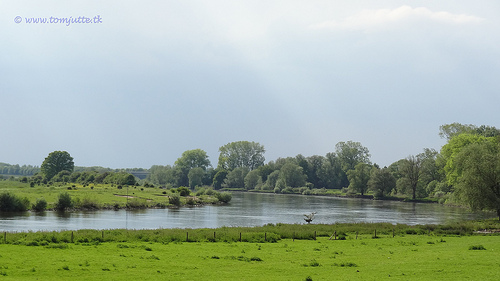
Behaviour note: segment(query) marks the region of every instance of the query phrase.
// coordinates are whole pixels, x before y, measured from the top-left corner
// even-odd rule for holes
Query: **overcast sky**
[[[230,142],[244,140],[258,142],[266,147],[266,162],[280,157],[322,155],[334,151],[337,142],[350,140],[360,142],[370,150],[372,161],[383,166],[430,148],[439,149],[446,142],[438,136],[440,125],[456,122],[500,127],[500,1],[463,0],[441,1],[363,0],[211,1],[42,1],[0,0],[0,163],[39,165],[51,151],[64,150],[73,155],[76,166],[100,166],[118,168],[173,164],[183,151],[199,148],[207,152],[213,166],[217,166],[218,148]],[[97,23],[54,23],[61,18],[95,18]],[[31,18],[51,18],[53,23],[27,23]]]

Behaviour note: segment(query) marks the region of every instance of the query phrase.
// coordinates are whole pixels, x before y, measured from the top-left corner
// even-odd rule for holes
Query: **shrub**
[[[486,248],[482,245],[473,245],[475,246],[471,246],[470,245],[469,250],[486,250]]]
[[[30,204],[29,200],[26,198],[20,198],[12,194],[8,193],[4,193],[0,195],[0,211],[11,212],[21,211],[25,211],[29,208]]]
[[[180,195],[176,193],[172,194],[169,198],[169,204],[176,206],[180,206],[181,204]]]
[[[64,211],[73,207],[73,202],[70,195],[66,192],[59,194],[59,197],[57,202],[55,208],[60,211]]]
[[[127,206],[129,208],[147,208],[148,206],[147,201],[143,199],[136,198],[132,198],[132,199],[128,201]]]
[[[217,193],[216,196],[218,200],[224,203],[228,203],[230,202],[232,198],[232,194],[228,192],[224,192],[220,193]]]
[[[36,203],[34,205],[33,203],[32,209],[37,212],[40,212],[45,210],[47,206],[47,202],[46,200],[42,198],[43,199],[37,199]]]
[[[178,189],[177,187],[177,192],[178,192],[180,196],[189,196],[191,192],[189,188],[187,187],[179,187]]]

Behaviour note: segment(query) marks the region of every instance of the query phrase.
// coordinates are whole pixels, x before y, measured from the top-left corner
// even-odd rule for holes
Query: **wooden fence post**
[[[186,242],[190,241],[189,240],[189,235],[187,231],[186,233]]]
[[[214,230],[214,243],[216,240],[216,232]]]
[[[71,235],[71,243],[75,242],[74,241],[74,234],[72,230]]]
[[[4,232],[4,244],[6,244],[6,240],[7,232]]]
[[[239,242],[242,242],[242,233],[240,232]]]

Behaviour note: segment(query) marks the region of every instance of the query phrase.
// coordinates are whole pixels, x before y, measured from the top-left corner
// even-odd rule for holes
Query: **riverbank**
[[[0,238],[0,277],[6,280],[51,280],[55,279],[88,280],[96,279],[119,280],[142,278],[154,280],[329,280],[333,276],[340,280],[385,280],[389,278],[397,280],[417,279],[422,280],[462,280],[466,279],[496,280],[498,271],[498,250],[500,246],[499,236],[474,234],[474,229],[486,227],[500,227],[496,221],[477,221],[451,225],[429,226],[417,226],[382,224],[288,225],[270,225],[254,228],[224,228],[197,230],[188,229],[166,230],[117,230],[95,231],[89,230],[57,232],[7,233],[4,241]]]
[[[365,195],[357,194],[345,193],[340,190],[336,190],[318,189],[305,194],[301,192],[300,188],[296,188],[291,190],[291,192],[284,192],[278,194],[302,195],[306,196],[310,195],[319,196],[325,196],[343,198],[370,199],[369,200],[395,201],[402,202],[425,203],[444,203],[444,201],[440,202],[438,198],[421,198],[413,200],[404,196],[388,196],[375,198],[372,194],[363,194]],[[243,188],[224,188],[220,191],[241,192],[261,193],[268,194],[276,194],[273,190],[247,190]]]
[[[55,210],[62,211],[108,210],[131,209],[160,208],[178,208],[184,206],[218,205],[230,202],[231,194],[227,192],[219,192],[206,187],[193,191],[185,187],[174,189],[163,189],[156,187],[128,186],[116,186],[112,184],[93,184],[87,185],[62,183],[53,185],[31,186],[27,183],[23,183],[15,181],[0,181],[0,211],[6,212],[17,211],[42,211]]]

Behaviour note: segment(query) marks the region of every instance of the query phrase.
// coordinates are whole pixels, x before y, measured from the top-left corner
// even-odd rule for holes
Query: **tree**
[[[500,149],[498,143],[486,142],[480,143],[473,143],[466,146],[456,155],[455,162],[457,174],[455,189],[455,195],[458,199],[467,204],[474,210],[483,210],[481,209],[495,210],[500,220]]]
[[[396,186],[396,178],[392,174],[388,168],[381,169],[374,169],[368,182],[368,188],[374,192],[374,198],[382,198],[391,192]]]
[[[442,162],[444,162],[444,171],[449,185],[453,187],[456,183],[459,175],[455,161],[456,156],[466,147],[471,144],[476,143],[480,143],[489,142],[493,144],[497,142],[496,138],[492,137],[487,137],[480,135],[464,133],[455,136],[450,139],[447,144],[442,147],[441,152]]]
[[[222,185],[228,174],[228,171],[224,169],[219,169],[215,174],[215,175],[213,178],[213,186],[215,190],[222,188]]]
[[[245,176],[244,181],[245,187],[247,190],[254,189],[260,184],[262,184],[262,180],[259,174],[259,170],[252,170]]]
[[[364,163],[359,163],[355,166],[355,170],[348,170],[347,174],[349,181],[349,189],[357,193],[361,193],[361,195],[365,195],[364,194],[368,189],[368,182],[370,178],[370,173],[372,168],[371,165]]]
[[[204,174],[205,174],[205,172],[201,167],[197,167],[192,169],[191,169],[188,174],[189,182],[189,186],[190,188],[194,188],[197,186],[201,186]]]
[[[401,166],[400,171],[406,180],[405,182],[406,188],[411,194],[413,200],[417,199],[416,198],[419,181],[421,174],[421,166],[422,162],[420,157],[418,156],[409,156],[403,161]]]
[[[339,157],[343,171],[347,173],[348,170],[353,170],[358,163],[365,163],[370,164],[370,156],[368,148],[362,146],[360,142],[346,141],[348,142],[340,142],[336,144],[336,153],[337,157]]]
[[[222,187],[227,188],[243,188],[245,185],[244,180],[249,171],[249,169],[245,167],[238,167],[228,173],[228,174],[222,185]]]
[[[454,123],[450,124],[447,124],[440,126],[440,134],[439,132],[440,137],[450,140],[454,137],[463,134],[472,134],[479,135],[487,137],[495,137],[500,135],[500,130],[492,126],[482,125],[478,127],[471,124],[467,124]]]
[[[59,194],[57,203],[56,204],[55,208],[60,211],[64,211],[73,207],[73,202],[70,195],[66,192]]]
[[[148,175],[146,179],[146,180],[155,184],[164,185],[171,183],[169,184],[174,184],[173,169],[170,165],[165,166],[157,165],[153,165],[149,170],[150,173]]]
[[[340,160],[335,153],[327,153],[322,165],[318,173],[320,184],[321,185],[316,187],[324,187],[330,189],[339,189],[348,185],[348,182],[346,174],[342,169]]]
[[[49,180],[57,174],[62,171],[66,171],[73,172],[74,168],[74,164],[73,159],[68,152],[64,151],[53,151],[46,157],[41,166],[41,171],[47,180]]]
[[[285,185],[285,187],[300,187],[305,186],[306,180],[306,176],[303,172],[303,168],[301,167],[297,164],[293,162],[288,162],[280,169],[279,178],[283,180]]]
[[[219,148],[220,153],[218,163],[218,168],[232,170],[239,167],[245,167],[249,169],[249,170],[253,170],[263,165],[265,160],[264,155],[265,151],[264,146],[256,142],[240,141],[229,143]]]
[[[206,152],[200,149],[193,149],[195,150],[190,150],[183,152],[181,157],[176,160],[174,168],[173,175],[176,181],[177,186],[189,186],[189,181],[188,174],[191,169],[199,167],[204,171],[211,165]]]

